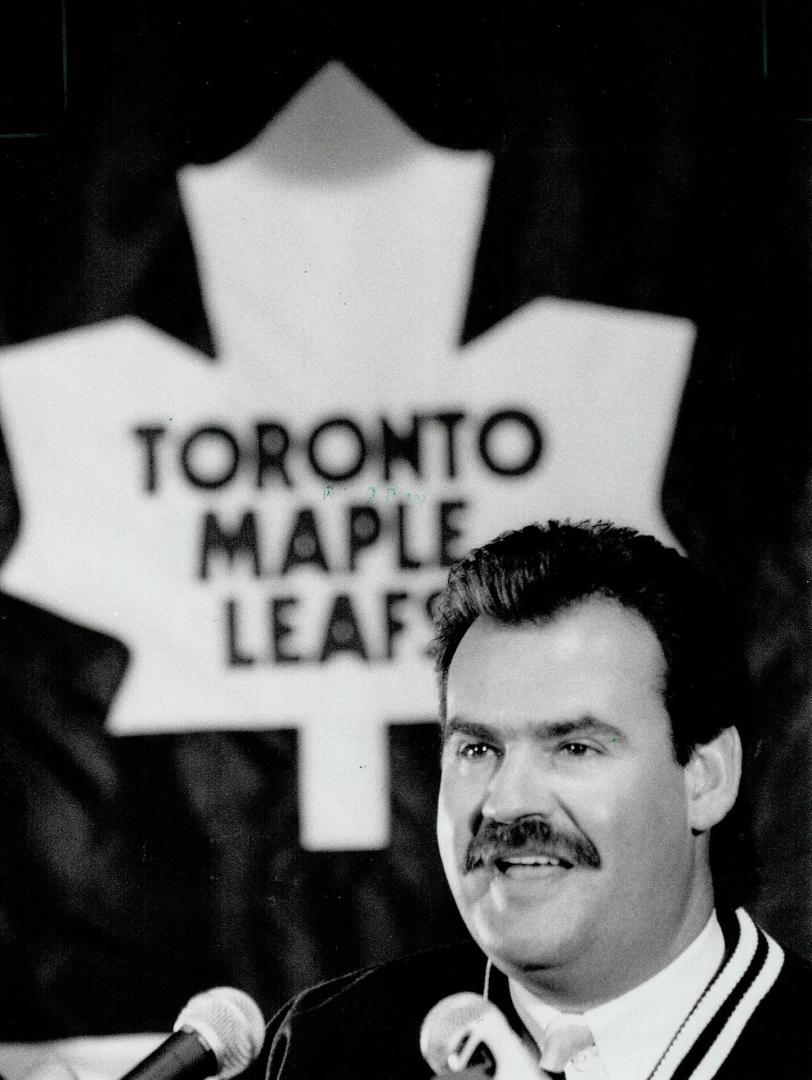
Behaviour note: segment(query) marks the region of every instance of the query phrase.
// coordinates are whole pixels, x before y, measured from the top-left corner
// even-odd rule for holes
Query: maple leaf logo
[[[330,64],[250,146],[219,164],[183,170],[181,185],[220,356],[215,364],[137,319],[124,319],[6,350],[0,376],[4,425],[23,506],[22,535],[1,573],[7,591],[115,635],[129,644],[133,659],[108,720],[118,734],[226,727],[299,727],[302,843],[315,848],[381,847],[388,839],[387,722],[429,719],[436,711],[434,684],[427,652],[430,604],[453,559],[502,530],[549,517],[608,517],[672,540],[659,511],[659,484],[694,333],[686,321],[546,299],[530,305],[463,349],[457,344],[491,168],[487,154],[442,151],[419,140],[344,69]]]

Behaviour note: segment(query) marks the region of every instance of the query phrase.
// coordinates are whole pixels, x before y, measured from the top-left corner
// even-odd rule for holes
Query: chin
[[[518,920],[512,920],[511,925],[506,927],[501,919],[496,925],[492,918],[475,914],[468,924],[469,931],[479,946],[505,974],[512,975],[556,966],[564,961],[570,951],[567,940],[560,936],[539,932],[538,926],[523,928],[516,925]]]
[[[527,976],[558,967],[562,961],[556,949],[542,947],[538,941],[524,943],[514,940],[487,943],[480,945],[497,968],[509,977],[522,981]]]

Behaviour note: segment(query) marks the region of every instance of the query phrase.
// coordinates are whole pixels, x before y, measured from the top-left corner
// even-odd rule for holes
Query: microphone
[[[120,1080],[202,1080],[209,1077],[226,1080],[239,1074],[259,1055],[264,1042],[265,1026],[263,1015],[254,1000],[242,991],[231,987],[215,987],[192,997],[177,1017],[172,1035]]]
[[[537,1080],[543,1075],[537,1063],[497,1007],[480,995],[466,992],[449,996],[436,1004],[425,1017],[420,1034],[420,1051],[434,1072],[440,1076],[475,1077],[491,1077],[495,1080]]]

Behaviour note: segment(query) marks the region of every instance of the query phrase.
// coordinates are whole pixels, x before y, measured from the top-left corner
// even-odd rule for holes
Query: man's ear
[[[742,749],[738,731],[733,727],[727,727],[713,739],[694,748],[685,767],[685,780],[688,803],[688,823],[696,833],[706,832],[724,818],[732,808],[737,796],[741,777]]]

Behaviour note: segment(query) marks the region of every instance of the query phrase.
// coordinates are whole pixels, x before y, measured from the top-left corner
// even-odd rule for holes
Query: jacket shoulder
[[[289,1002],[269,1023],[265,1044],[270,1046],[267,1080],[295,1080],[318,1075],[364,1077],[363,1062],[375,1062],[378,1070],[385,1061],[393,1077],[392,1068],[403,1069],[405,1075],[417,1077],[428,1071],[419,1053],[419,1031],[426,1013],[440,998],[465,989],[482,993],[486,959],[473,943],[468,942],[422,953],[336,978],[303,991]]]
[[[812,1058],[812,1029],[807,1020],[808,1004],[812,996],[812,963],[793,952],[783,949],[783,958],[780,970],[775,980],[757,1004],[718,1074],[720,1080],[766,1080],[780,1073],[782,1080],[808,1080]]]

